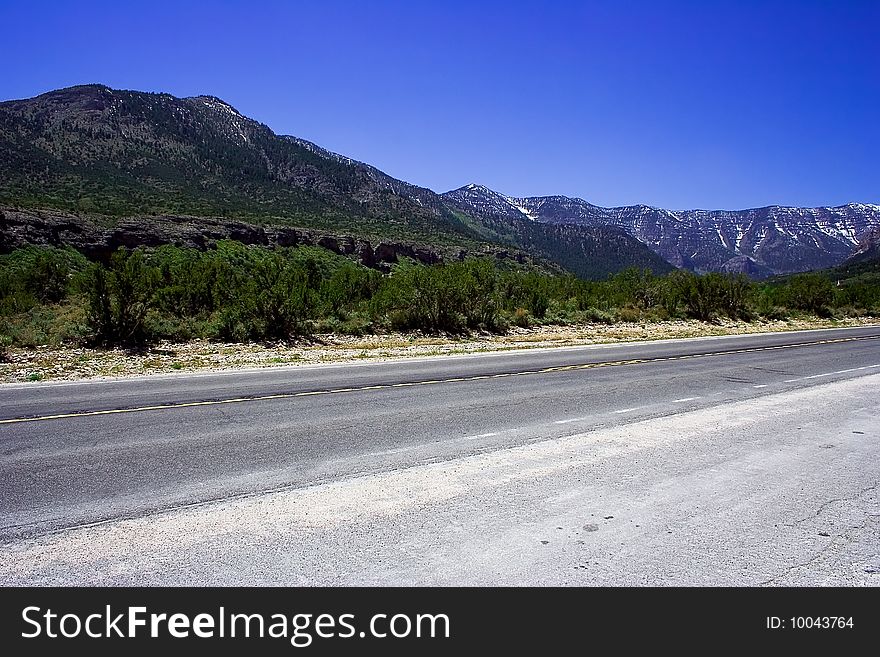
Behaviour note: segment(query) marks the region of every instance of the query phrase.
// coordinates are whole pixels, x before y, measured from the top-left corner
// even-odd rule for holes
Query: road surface
[[[866,328],[638,343],[363,364],[140,378],[101,382],[0,385],[0,584],[745,584],[879,584],[880,506],[876,488],[880,469],[880,328]]]

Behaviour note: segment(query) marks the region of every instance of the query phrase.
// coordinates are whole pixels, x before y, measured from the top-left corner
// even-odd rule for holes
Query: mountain
[[[554,261],[583,278],[600,278],[606,273],[619,271],[625,266],[649,269],[660,275],[675,268],[621,228],[609,225],[585,225],[534,221],[521,206],[516,205],[513,200],[485,187],[471,184],[441,195],[448,206],[458,211],[463,221],[475,221],[474,229],[487,238],[511,244]]]
[[[870,230],[865,232],[860,238],[858,246],[855,252],[843,265],[851,265],[863,263],[880,263],[880,226],[876,226]]]
[[[442,195],[461,209],[477,214],[492,213],[507,220],[529,220],[534,223],[593,227],[614,226],[637,238],[675,266],[700,272],[713,271],[743,272],[756,277],[830,267],[841,263],[854,253],[861,238],[880,225],[880,206],[859,204],[822,208],[796,208],[776,206],[738,211],[704,210],[671,211],[643,205],[608,208],[593,205],[581,199],[558,196],[516,198],[505,196],[479,185],[472,184]]]
[[[169,95],[115,90],[97,84],[58,90],[28,100],[0,102],[0,204],[34,208],[52,208],[117,216],[140,214],[183,214],[277,221],[334,230],[356,230],[365,235],[389,235],[455,242],[474,239],[467,228],[458,225],[448,212],[424,208],[411,196],[396,193],[391,185],[379,184],[369,170],[319,154],[298,140],[279,137],[266,126],[244,116],[224,101],[210,95],[179,99]]]
[[[88,234],[87,247],[97,253],[118,243],[162,243],[180,238],[174,225],[186,224],[187,244],[205,242],[192,235],[201,231],[235,235],[256,234],[258,226],[286,226],[308,231],[310,241],[329,243],[395,243],[395,253],[419,247],[445,259],[480,252],[526,261],[526,254],[557,264],[583,277],[598,278],[632,265],[664,272],[675,266],[697,271],[743,272],[756,278],[839,265],[871,241],[871,230],[880,226],[880,206],[857,204],[826,208],[769,207],[737,211],[671,211],[643,205],[606,208],[564,196],[513,198],[473,184],[442,194],[394,178],[372,166],[331,152],[299,137],[279,135],[213,95],[177,98],[168,94],[114,90],[102,85],[85,85],[53,91],[30,99],[0,102],[0,212],[6,206],[6,233],[0,225],[0,249],[9,249],[34,235],[64,241],[62,235]],[[99,227],[126,221],[122,237]],[[61,212],[50,220],[39,219],[39,210]],[[236,228],[236,221],[252,226],[246,230]],[[31,219],[42,227],[28,230]],[[288,234],[270,228],[270,235]]]
[[[613,227],[535,226],[529,221],[510,221],[479,213],[475,215],[431,191],[393,178],[374,167],[331,152],[301,138],[279,135],[213,95],[179,98],[166,94],[115,90],[102,85],[85,85],[53,91],[30,99],[0,102],[0,251],[33,239],[61,243],[80,234],[82,247],[99,254],[118,244],[206,244],[215,235],[248,236],[260,242],[259,226],[269,226],[267,244],[290,235],[271,226],[287,226],[308,230],[297,239],[340,244],[368,238],[375,245],[393,241],[395,252],[418,248],[447,257],[479,252],[526,261],[523,249],[581,275],[600,277],[634,264],[666,271],[670,266],[635,239]],[[124,222],[120,231],[101,228]],[[333,233],[324,239],[314,231]]]

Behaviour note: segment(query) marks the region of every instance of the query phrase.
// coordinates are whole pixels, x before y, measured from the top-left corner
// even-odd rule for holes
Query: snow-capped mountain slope
[[[519,200],[508,197],[478,185],[469,185],[443,195],[443,201],[460,216],[470,217],[473,227],[492,240],[504,242],[541,255],[560,264],[570,271],[586,278],[604,278],[608,273],[617,272],[629,267],[647,268],[659,274],[672,270],[672,266],[637,239],[620,228],[612,225],[587,225],[572,223],[556,223],[532,220],[529,210]]]
[[[880,226],[876,226],[865,233],[860,237],[859,244],[854,255],[844,264],[853,264],[865,262],[876,262],[880,261]]]
[[[494,212],[510,218],[556,224],[572,224],[586,226],[616,226],[637,238],[674,265],[696,271],[740,271],[759,277],[777,273],[787,273],[834,266],[844,261],[856,251],[862,238],[873,228],[880,226],[880,206],[863,204],[818,208],[796,208],[776,206],[736,211],[716,210],[673,211],[642,205],[608,208],[593,205],[581,199],[562,196],[520,198],[505,196],[476,184],[445,193],[444,197],[458,204],[465,204],[475,212]]]
[[[527,209],[517,204],[514,199],[501,194],[481,185],[470,184],[461,188],[448,192],[442,196],[462,208],[467,208],[475,214],[481,216],[497,216],[515,220],[526,218],[532,218]]]

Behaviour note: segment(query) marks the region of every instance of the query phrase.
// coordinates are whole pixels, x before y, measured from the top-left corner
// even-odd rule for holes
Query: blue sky
[[[0,79],[0,100],[27,97],[55,88],[90,82],[179,95],[214,94],[282,134],[293,134],[374,165],[399,178],[442,192],[474,181],[511,195],[566,194],[604,205],[643,203],[671,208],[741,208],[772,204],[819,205],[880,201],[880,2],[711,2],[419,2],[293,2],[64,2],[0,0],[4,63]]]

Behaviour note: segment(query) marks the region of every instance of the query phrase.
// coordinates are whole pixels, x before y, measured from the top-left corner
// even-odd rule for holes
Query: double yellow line
[[[778,345],[674,356],[611,361],[552,367],[508,373],[469,376],[398,383],[327,389],[322,390],[200,401],[163,404],[128,408],[73,412],[39,416],[2,419],[0,425],[140,412],[262,401],[334,394],[438,384],[553,373],[567,371],[640,364],[713,356],[727,355],[847,342],[880,339],[880,336],[863,336],[832,339],[784,345]]]

